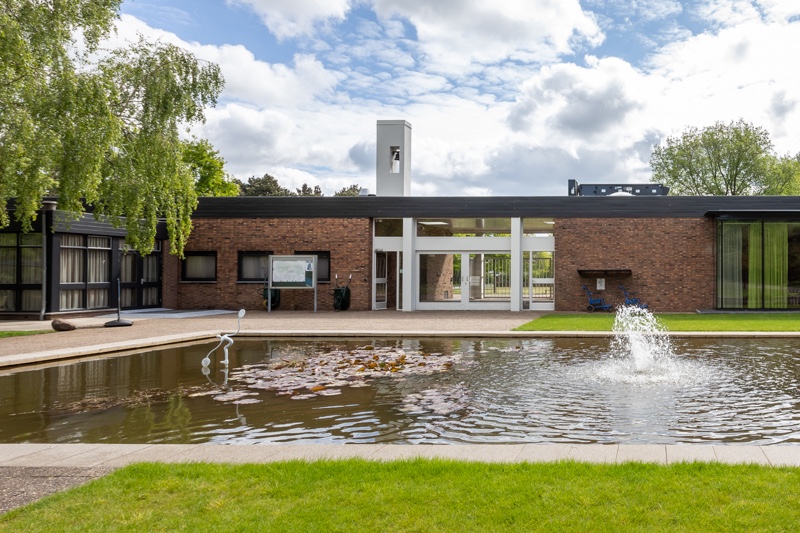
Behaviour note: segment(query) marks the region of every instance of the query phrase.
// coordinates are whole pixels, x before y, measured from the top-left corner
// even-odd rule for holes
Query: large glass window
[[[800,308],[800,223],[763,221],[722,221],[718,229],[717,302],[719,308],[775,309]]]
[[[0,311],[38,311],[41,306],[42,260],[42,235],[38,233],[24,234],[7,233],[0,235]]]
[[[419,297],[419,302],[461,302],[461,254],[420,254]]]
[[[110,261],[111,241],[110,237],[64,234],[60,236],[59,269],[59,310],[90,309],[105,308],[109,306],[110,274]]]

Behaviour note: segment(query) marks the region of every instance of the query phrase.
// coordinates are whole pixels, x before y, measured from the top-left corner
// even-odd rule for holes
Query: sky
[[[220,67],[227,83],[216,106],[206,110],[206,123],[193,127],[191,134],[208,139],[226,161],[226,171],[240,180],[269,173],[285,186],[319,185],[327,196],[353,183],[375,191],[375,141],[377,120],[402,119],[412,124],[412,196],[566,196],[568,178],[583,183],[645,183],[651,180],[650,157],[653,146],[688,129],[743,119],[767,130],[779,155],[800,153],[800,71],[796,58],[800,45],[800,0],[125,0],[110,47],[144,37],[175,44]]]

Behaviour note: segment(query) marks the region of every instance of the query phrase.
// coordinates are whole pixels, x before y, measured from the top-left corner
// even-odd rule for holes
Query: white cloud
[[[279,40],[305,35],[313,34],[316,25],[330,21],[340,21],[344,19],[350,8],[350,0],[226,0],[228,4],[249,6],[260,16],[262,21]]]
[[[305,54],[295,54],[293,65],[271,64],[255,59],[252,53],[241,45],[207,46],[191,45],[198,55],[219,65],[226,82],[223,98],[236,100],[256,105],[277,107],[307,102],[318,96],[330,94],[338,82],[337,74],[328,70],[313,56]]]
[[[562,64],[546,67],[524,84],[519,98],[510,112],[507,120],[510,127],[524,136],[534,144],[545,146],[555,144],[573,152],[582,146],[591,146],[599,143],[605,146],[620,146],[620,140],[632,128],[631,117],[644,107],[642,90],[648,81],[627,62],[614,58],[599,59],[588,57],[589,66],[585,68],[570,64]]]
[[[595,45],[602,41],[603,36],[595,20],[582,10],[577,0],[560,0],[556,2],[543,0],[524,2],[513,0],[372,0],[377,14],[383,18],[403,17],[413,24],[427,63],[454,75],[470,63],[489,64],[509,59],[527,62],[552,60],[562,54],[571,53],[579,41]]]
[[[704,13],[716,22],[704,33],[693,35],[673,20],[679,9],[674,0],[617,1],[617,24],[625,7],[635,16],[659,20],[652,45],[656,50],[644,63],[633,63],[612,54],[587,55],[580,64],[563,61],[564,55],[598,43],[603,36],[592,15],[581,12],[577,1],[536,3],[530,14],[510,0],[490,4],[488,0],[362,0],[372,2],[380,18],[378,23],[347,21],[354,36],[320,31],[285,64],[261,62],[242,45],[211,46],[185,42],[173,35],[150,28],[133,17],[123,17],[121,35],[132,35],[134,30],[192,50],[202,58],[219,63],[228,82],[219,107],[208,111],[208,121],[194,133],[209,139],[228,162],[228,170],[241,179],[269,172],[288,187],[319,184],[327,195],[355,182],[374,191],[375,123],[377,119],[402,118],[413,124],[412,195],[564,195],[569,177],[584,182],[641,182],[649,180],[648,160],[653,143],[687,128],[743,118],[768,129],[780,154],[800,150],[800,74],[787,64],[786,52],[800,49],[800,21],[790,22],[800,9],[800,2],[703,0]],[[308,31],[340,16],[322,11],[303,26]],[[274,5],[283,18],[293,14],[288,4],[260,2],[260,6]],[[410,40],[408,26],[413,25],[419,41]],[[331,2],[341,7],[345,16],[350,2]]]

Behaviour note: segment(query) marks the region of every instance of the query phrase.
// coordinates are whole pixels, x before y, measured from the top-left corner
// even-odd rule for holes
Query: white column
[[[414,218],[403,218],[403,244],[402,248],[403,254],[403,276],[402,289],[403,311],[414,311],[416,307],[416,287],[418,282],[417,278],[416,255],[415,245],[416,235],[416,223]]]
[[[511,258],[510,273],[511,296],[510,301],[510,311],[521,311],[523,308],[522,302],[523,286],[522,258],[523,260],[522,246],[523,230],[521,217],[511,218],[511,243],[510,254]]]

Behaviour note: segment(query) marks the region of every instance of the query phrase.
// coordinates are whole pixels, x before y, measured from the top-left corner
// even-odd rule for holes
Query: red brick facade
[[[580,285],[587,285],[594,293],[597,279],[581,277],[577,270],[631,269],[631,276],[605,276],[606,289],[597,295],[604,297],[607,303],[618,304],[625,300],[618,285],[624,284],[654,310],[660,312],[688,312],[700,309],[712,309],[715,305],[715,226],[712,220],[704,218],[679,219],[675,218],[599,218],[595,219],[558,219],[554,227],[555,247],[556,311],[575,311],[587,309],[587,298]]]
[[[584,311],[588,301],[580,285],[586,285],[596,293],[596,279],[581,276],[577,270],[629,269],[632,275],[605,274],[606,290],[596,294],[617,305],[624,299],[618,285],[623,284],[658,312],[675,312],[714,308],[715,282],[715,226],[713,220],[702,218],[599,218],[595,219],[558,219],[554,228],[555,246],[555,277],[556,311]],[[351,310],[371,310],[372,241],[370,219],[324,219],[235,219],[231,218],[215,219],[197,218],[185,251],[208,251],[217,253],[217,282],[181,282],[181,261],[164,251],[163,306],[176,309],[237,308],[255,309],[263,307],[261,283],[238,282],[238,252],[269,251],[278,255],[290,255],[298,251],[330,251],[331,282],[318,285],[318,310],[332,310],[334,278],[337,274],[342,282],[351,275]],[[280,310],[313,310],[313,290],[282,290]],[[394,253],[389,253],[389,308],[395,307],[397,265]]]
[[[262,284],[238,282],[238,252],[271,252],[277,255],[291,255],[298,251],[328,251],[330,255],[330,283],[318,283],[317,304],[318,310],[333,310],[333,290],[336,274],[342,283],[350,276],[351,301],[350,310],[371,310],[371,292],[372,258],[371,227],[369,219],[320,218],[296,219],[228,218],[216,219],[194,218],[192,234],[184,250],[217,252],[217,282],[181,282],[181,261],[164,259],[164,306],[171,302],[170,280],[178,280],[174,292],[175,309],[240,308],[250,309],[263,308]],[[314,290],[284,289],[281,293],[280,310],[313,310]]]

